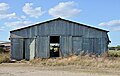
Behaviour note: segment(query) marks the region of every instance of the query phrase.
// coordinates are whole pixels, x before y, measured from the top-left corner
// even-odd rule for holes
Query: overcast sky
[[[0,41],[8,41],[9,39],[9,31],[14,29],[31,25],[36,23],[41,22],[52,19],[60,17],[70,20],[85,24],[96,27],[104,29],[110,31],[109,34],[110,40],[112,41],[111,46],[120,45],[120,0],[0,0]]]

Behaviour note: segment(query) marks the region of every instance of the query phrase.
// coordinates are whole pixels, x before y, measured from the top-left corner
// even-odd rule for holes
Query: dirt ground
[[[84,67],[74,66],[37,66],[24,63],[2,63],[4,64],[0,64],[0,76],[75,76],[73,75],[78,76],[120,76],[120,71],[118,70],[112,70],[104,69],[104,70],[102,69],[100,70],[88,68],[88,69]]]

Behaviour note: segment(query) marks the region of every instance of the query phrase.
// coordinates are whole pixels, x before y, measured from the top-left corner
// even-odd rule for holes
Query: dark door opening
[[[59,53],[60,43],[60,36],[50,36],[50,57],[59,57]]]
[[[23,59],[25,59],[25,39],[23,39]]]

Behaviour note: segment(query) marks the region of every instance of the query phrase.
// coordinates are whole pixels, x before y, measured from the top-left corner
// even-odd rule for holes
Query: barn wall
[[[62,56],[67,56],[71,54],[78,54],[82,51],[88,52],[91,53],[91,52],[93,53],[100,54],[107,50],[108,40],[109,40],[108,37],[107,32],[92,28],[88,27],[78,24],[77,24],[62,20],[57,20],[49,22],[48,22],[35,26],[31,26],[33,27],[26,28],[11,32],[11,39],[16,38],[16,42],[13,40],[11,40],[14,46],[12,46],[12,56],[17,55],[17,53],[23,53],[20,50],[16,51],[18,49],[13,47],[17,47],[21,44],[19,44],[19,39],[26,39],[24,38],[31,39],[29,40],[27,40],[26,46],[28,46],[29,47],[25,49],[30,51],[26,53],[29,53],[26,56],[28,60],[28,58],[30,59],[34,57],[38,57],[47,58],[50,56],[49,53],[49,36],[60,36],[60,51]],[[36,39],[35,40],[31,40],[32,39]],[[15,43],[18,42],[18,44]],[[35,54],[32,53],[35,52]],[[20,57],[21,59],[20,55],[18,58]],[[13,58],[15,58],[14,56]],[[22,45],[21,46],[22,48]]]
[[[12,44],[11,51],[12,49],[11,54],[11,58],[14,59],[20,60],[23,59],[23,39],[11,39],[11,43],[12,41],[11,46]]]
[[[84,26],[83,26],[76,24],[60,20],[55,20],[57,21],[54,21],[42,24],[39,26],[40,25],[31,27],[25,29],[19,30],[11,33],[11,38],[17,37],[20,38],[33,38],[39,35],[40,36],[49,35],[47,36],[52,35],[66,35],[77,36],[81,36],[89,38],[94,38],[107,37],[106,34],[107,36],[106,32],[91,28]]]
[[[66,57],[67,56],[72,55],[73,52],[72,47],[72,37],[70,36],[61,36],[60,39],[60,52],[62,57]]]
[[[25,47],[25,58],[26,60],[33,59],[35,56],[35,52],[36,46],[35,48],[36,40],[35,38],[27,38],[23,40],[26,42],[24,43]]]
[[[12,38],[11,41],[12,46],[11,47],[11,51],[12,49],[11,54],[11,58],[14,59],[20,60],[23,59],[23,51],[25,51],[25,59],[28,60],[33,59],[35,55],[35,39],[33,38],[23,38],[25,39],[21,38]]]
[[[79,36],[73,36],[72,39],[72,43],[73,49],[72,47],[73,53],[74,54],[79,55],[82,50],[83,52],[83,47],[82,49],[83,43],[82,45],[83,41],[83,38]]]
[[[36,57],[44,58],[48,58],[50,56],[49,53],[49,37],[47,36],[37,36],[36,45]]]

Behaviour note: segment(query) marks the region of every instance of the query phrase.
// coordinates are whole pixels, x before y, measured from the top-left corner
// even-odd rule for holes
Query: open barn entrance
[[[25,59],[25,39],[23,39],[23,59]]]
[[[60,43],[60,36],[50,36],[50,57],[59,57],[59,53]]]

